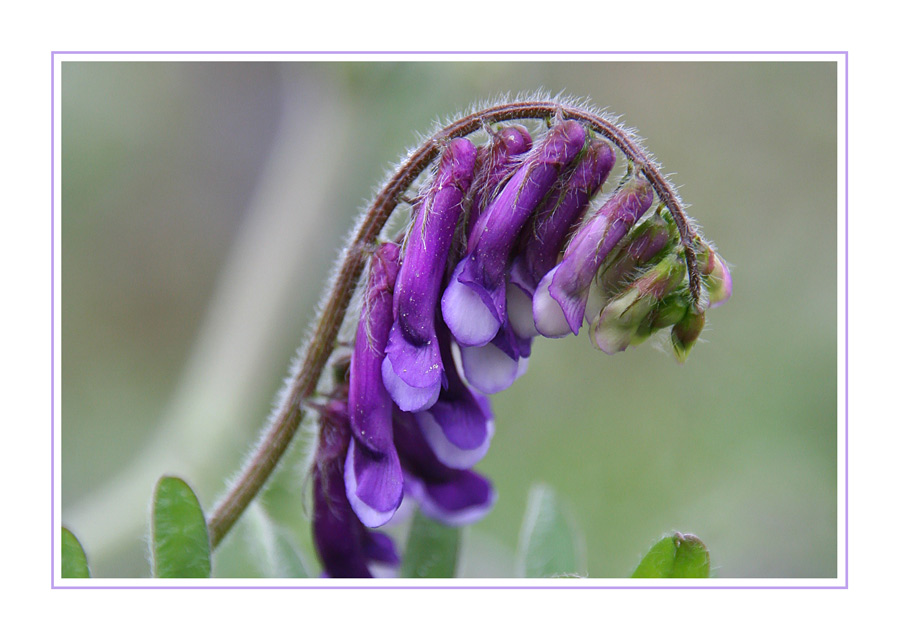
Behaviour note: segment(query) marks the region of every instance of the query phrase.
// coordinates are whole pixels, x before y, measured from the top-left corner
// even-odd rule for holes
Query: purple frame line
[[[689,50],[629,51],[588,51],[576,50],[542,51],[491,50],[475,51],[410,51],[388,50],[355,50],[341,51],[297,50],[223,51],[210,50],[182,51],[159,51],[147,50],[119,51],[62,50],[50,52],[54,55],[68,54],[91,55],[112,55],[117,54],[140,55],[208,55],[236,54],[245,55],[270,55],[274,54],[289,55],[309,54],[314,55],[370,55],[374,54],[389,55],[444,55],[448,54],[465,55],[512,55],[529,54],[552,55],[675,55],[823,55],[843,54],[846,59],[847,51],[832,50],[762,51],[693,51]]]
[[[51,588],[58,587],[54,585],[55,569],[56,532],[55,513],[55,54],[51,51],[51,105],[50,114],[51,120],[50,127],[51,131],[50,178],[51,213],[50,226],[50,264],[51,268],[50,279],[50,293],[51,297],[50,306],[51,313],[50,324],[51,340],[50,361],[50,409],[51,429],[50,433],[51,455],[51,561],[50,565],[51,575]]]
[[[51,589],[124,590],[183,590],[187,589],[222,590],[266,589],[275,590],[345,590],[349,589],[418,590],[661,590],[669,589],[686,590],[822,590],[849,589],[849,51],[579,51],[291,51],[81,51],[53,50],[51,54],[51,150],[51,218],[50,303],[51,347],[50,380],[51,448]],[[545,55],[591,54],[622,55],[842,55],[844,59],[844,108],[845,165],[844,174],[845,187],[844,252],[845,299],[844,320],[845,360],[844,491],[845,520],[844,525],[844,584],[835,586],[720,586],[713,585],[681,586],[643,586],[639,585],[605,586],[416,586],[252,586],[63,586],[55,584],[55,552],[56,546],[55,497],[55,220],[55,59],[57,55],[73,54],[84,55],[222,55],[229,54],[252,55],[319,55],[323,54],[340,55],[396,54],[409,55],[427,54],[431,55],[454,54],[482,55],[487,54],[535,54]]]

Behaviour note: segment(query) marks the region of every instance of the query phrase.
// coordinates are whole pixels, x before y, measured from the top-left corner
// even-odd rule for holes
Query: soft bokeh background
[[[676,183],[707,235],[733,266],[734,296],[727,305],[710,313],[704,339],[684,366],[648,345],[611,357],[593,350],[586,336],[536,342],[528,374],[493,400],[498,429],[489,454],[477,468],[494,479],[500,498],[492,513],[466,533],[465,576],[510,576],[528,488],[545,481],[567,500],[584,534],[590,577],[626,577],[656,538],[673,530],[694,532],[709,545],[718,577],[835,577],[837,572],[837,304],[836,65],[831,63],[532,62],[480,63],[64,62],[62,73],[62,521],[82,540],[96,576],[147,576],[145,520],[154,482],[164,472],[185,476],[208,509],[255,440],[309,322],[341,240],[385,173],[434,121],[501,94],[542,89],[590,98],[637,128]],[[276,554],[271,524],[308,558],[308,526],[303,519],[303,448],[295,447],[261,502],[227,540],[217,561],[218,575],[259,576],[260,558],[243,561],[245,543],[255,557]]]

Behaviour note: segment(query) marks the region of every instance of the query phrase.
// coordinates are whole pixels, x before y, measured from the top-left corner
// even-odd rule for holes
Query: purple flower
[[[466,238],[470,235],[480,215],[512,174],[521,155],[530,149],[532,140],[528,130],[520,124],[505,127],[496,133],[491,130],[492,138],[490,144],[479,147],[476,163],[477,170],[471,186],[472,200],[468,218]]]
[[[390,520],[402,500],[403,483],[401,467],[393,441],[393,403],[382,380],[382,363],[389,333],[393,323],[393,289],[398,270],[399,247],[392,243],[384,243],[373,255],[350,365],[348,401],[350,423],[353,436],[349,445],[345,469],[347,496],[355,512],[365,526],[378,527]]]
[[[622,239],[628,231],[652,204],[654,195],[651,185],[642,177],[633,177],[615,192],[597,212],[576,234],[566,249],[562,261],[542,278],[535,292],[533,302],[533,314],[535,326],[540,334],[551,337],[560,337],[572,332],[577,334],[584,320],[584,316],[591,283],[603,261]]]
[[[351,434],[346,404],[341,401],[332,401],[321,409],[319,439],[312,473],[313,481],[313,540],[326,576],[337,578],[366,578],[372,576],[369,565],[375,563],[398,564],[399,560],[391,541],[386,535],[368,530],[357,517],[350,505],[345,489],[344,476],[344,461],[350,441]]]
[[[426,440],[419,420],[412,414],[398,412],[395,417],[395,435],[398,449],[405,472],[406,492],[415,499],[426,516],[451,526],[459,526],[471,523],[483,517],[493,506],[496,496],[489,481],[473,471],[450,468],[440,462]]]
[[[585,145],[586,132],[578,122],[567,120],[553,127],[524,158],[520,167],[478,220],[471,233],[468,253],[458,264],[442,297],[441,304],[444,319],[459,344],[463,346],[476,346],[488,344],[496,335],[506,316],[506,282],[511,250],[515,246],[519,233],[531,215],[555,184],[561,172],[578,154]]]
[[[476,155],[475,146],[465,138],[458,138],[451,141],[441,158],[440,165],[419,206],[412,226],[407,234],[403,260],[396,282],[394,297],[394,319],[382,364],[383,381],[393,399],[403,411],[417,411],[432,406],[437,399],[444,377],[444,369],[435,332],[435,314],[449,250],[462,209],[463,198],[471,183]]]
[[[442,359],[446,364],[447,387],[441,391],[438,400],[431,408],[414,414],[425,440],[436,458],[445,466],[455,469],[471,468],[486,454],[494,431],[493,418],[488,399],[469,389],[459,376],[451,353],[449,332],[444,328],[439,334]]]
[[[506,288],[510,322],[517,336],[532,337],[539,335],[533,324],[532,299],[536,286],[546,273],[556,265],[566,240],[583,215],[591,199],[600,188],[615,164],[616,155],[607,143],[598,139],[593,139],[579,162],[568,174],[561,186],[554,189],[534,218],[533,231],[522,236],[521,251],[513,260],[510,270],[510,282],[518,287]]]

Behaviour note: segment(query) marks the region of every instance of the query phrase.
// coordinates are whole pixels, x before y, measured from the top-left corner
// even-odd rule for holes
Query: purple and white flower
[[[412,414],[399,412],[395,418],[395,432],[397,445],[405,472],[406,493],[417,501],[422,512],[427,516],[448,525],[459,526],[474,522],[490,511],[496,499],[496,495],[490,482],[482,476],[468,469],[454,469],[443,464],[437,457],[426,439],[420,421]]]
[[[495,337],[506,317],[506,286],[510,256],[520,232],[532,214],[554,186],[565,167],[577,157],[585,145],[586,133],[583,126],[573,120],[566,120],[553,127],[529,152],[516,172],[479,218],[470,235],[468,253],[458,264],[442,297],[441,306],[444,319],[460,346],[485,346]]]
[[[463,199],[471,183],[474,170],[476,150],[473,144],[464,137],[450,142],[443,154],[436,174],[417,208],[414,222],[406,237],[404,252],[394,291],[394,319],[382,364],[382,374],[385,385],[395,403],[404,411],[418,411],[435,404],[444,379],[444,368],[435,331],[435,314],[450,247],[462,209]]]

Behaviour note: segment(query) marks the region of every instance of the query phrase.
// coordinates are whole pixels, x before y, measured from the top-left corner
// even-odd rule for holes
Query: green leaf
[[[706,547],[695,535],[676,533],[662,539],[653,546],[642,560],[634,572],[631,578],[709,578],[710,572],[710,564],[709,553]]]
[[[407,541],[399,576],[406,578],[451,578],[455,576],[460,545],[460,529],[445,526],[424,516],[421,512],[416,512]]]
[[[156,487],[153,503],[151,545],[153,576],[159,578],[209,578],[211,569],[209,538],[203,513],[195,494],[183,480],[173,477],[162,477]]]
[[[568,507],[548,485],[535,483],[530,489],[525,514],[520,532],[516,560],[517,574],[528,578],[585,576],[586,571],[586,562],[582,536]]]
[[[62,578],[90,578],[90,572],[85,553],[79,541],[67,528],[63,527],[61,538],[61,574]]]

